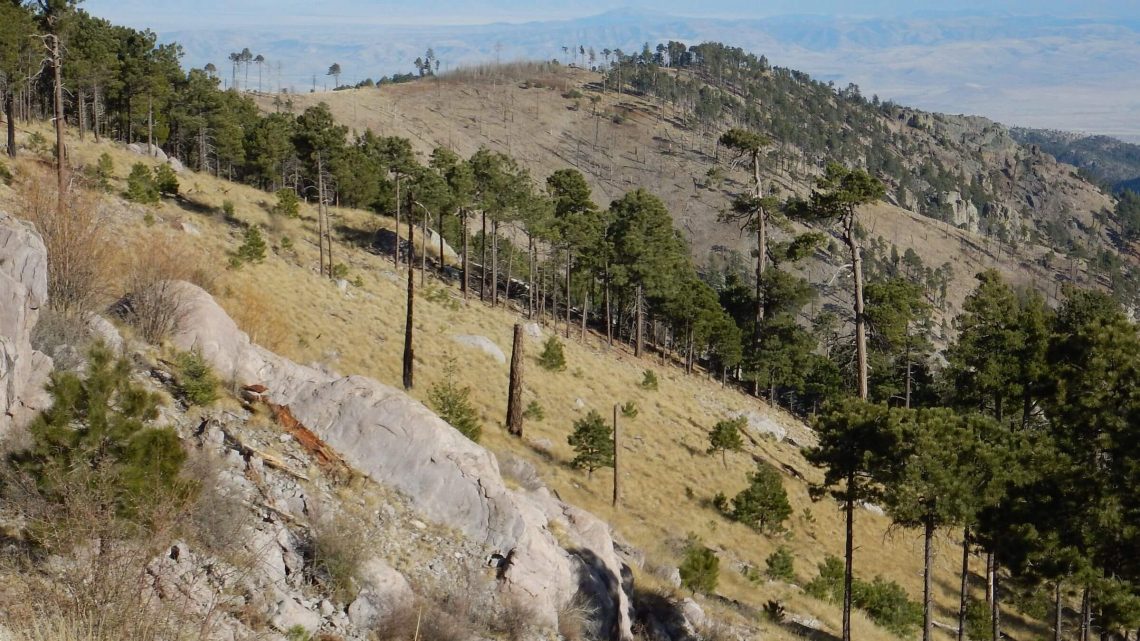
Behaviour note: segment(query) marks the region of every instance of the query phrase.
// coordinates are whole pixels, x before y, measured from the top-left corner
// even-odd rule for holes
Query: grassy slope
[[[545,421],[527,423],[524,441],[510,439],[501,427],[506,403],[507,367],[450,339],[455,334],[483,334],[509,352],[511,325],[521,319],[518,312],[461,300],[457,290],[430,277],[417,300],[417,385],[411,395],[423,400],[430,385],[443,377],[444,363],[453,362],[485,422],[483,444],[496,453],[518,455],[536,464],[545,482],[564,499],[609,520],[619,537],[644,550],[652,563],[676,565],[679,541],[694,532],[722,554],[720,595],[759,608],[767,599],[782,599],[790,613],[818,619],[826,630],[839,631],[839,607],[809,599],[792,585],[751,583],[738,572],[742,564],[763,568],[765,557],[781,543],[794,551],[798,580],[806,583],[825,554],[842,555],[842,514],[831,501],[810,502],[805,484],[785,474],[785,485],[794,508],[787,535],[770,539],[721,517],[706,504],[717,491],[731,496],[742,488],[754,456],[801,470],[810,481],[820,479],[794,445],[758,438],[741,454],[730,454],[726,470],[717,458],[705,455],[707,430],[734,410],[763,412],[803,442],[811,439],[801,423],[765,404],[700,377],[688,377],[676,368],[633,358],[627,349],[607,349],[597,336],[566,341],[567,371],[549,374],[527,359],[527,400],[537,399],[547,411]],[[187,203],[166,202],[153,208],[127,204],[114,195],[102,198],[121,251],[127,254],[131,241],[166,237],[183,246],[216,280],[213,293],[255,340],[299,362],[323,364],[344,374],[362,374],[399,386],[405,294],[403,275],[395,272],[390,259],[338,243],[338,256],[363,283],[344,294],[317,274],[316,221],[307,207],[298,221],[273,218],[266,212],[270,194],[189,171],[179,177]],[[614,402],[636,401],[641,414],[622,423],[622,508],[610,508],[611,471],[600,470],[592,481],[566,464],[573,456],[566,440],[572,422],[587,410],[575,409],[577,399],[606,415]],[[870,579],[877,573],[902,583],[915,599],[921,592],[921,538],[917,532],[890,530],[888,519],[861,509],[857,514],[856,574]],[[233,202],[238,220],[265,226],[274,249],[286,235],[294,240],[294,251],[274,250],[263,264],[225,270],[226,255],[240,244],[241,228],[224,220],[219,211],[224,200]],[[960,559],[956,538],[940,537],[936,555],[939,621],[952,622],[956,608],[956,566]],[[90,164],[103,151],[114,157],[119,191],[132,163],[146,160],[115,144],[69,141],[75,164]],[[370,231],[394,221],[361,211],[339,210],[334,213],[346,226]],[[855,638],[871,641],[895,638],[856,613]],[[1009,616],[1013,637],[1042,636],[1042,630]],[[0,207],[19,212],[17,193],[0,185]],[[639,388],[644,369],[656,371],[661,387],[653,392]],[[14,168],[25,177],[36,162],[25,157]],[[766,624],[772,638],[794,638],[787,630]],[[183,222],[192,224],[198,234],[181,231]],[[644,571],[640,578],[652,584],[660,581]],[[528,342],[531,357],[538,353],[538,343]],[[151,226],[143,221],[148,211],[155,219]]]
[[[358,133],[370,128],[379,134],[408,137],[422,154],[441,144],[467,156],[483,146],[513,155],[540,180],[557,169],[572,166],[583,172],[594,189],[595,200],[603,205],[636,187],[644,187],[666,200],[675,221],[693,247],[696,262],[703,263],[711,248],[720,246],[737,249],[746,257],[754,250],[754,240],[735,226],[716,223],[717,213],[727,207],[732,194],[748,188],[751,178],[744,163],[729,168],[731,159],[715,143],[719,132],[682,128],[659,104],[628,94],[605,93],[595,109],[587,98],[565,99],[566,92],[598,81],[599,75],[577,69],[545,75],[521,66],[505,68],[503,78],[462,76],[379,88],[292,95],[295,112],[325,101],[339,121]],[[912,247],[932,270],[948,261],[954,266],[954,278],[948,291],[951,308],[957,308],[975,284],[973,275],[984,268],[997,268],[1013,284],[1040,289],[1046,297],[1054,297],[1069,276],[1070,262],[1058,259],[1056,269],[1047,269],[1035,261],[1049,251],[1043,246],[1022,243],[1011,257],[1009,246],[883,202],[863,220],[869,235],[897,244],[900,253]],[[1038,159],[1033,162],[1052,182],[1044,188],[1064,203],[1073,220],[1093,228],[1092,212],[1112,207],[1110,198],[1069,175],[1069,169]],[[807,193],[811,169],[801,165],[765,168],[767,177],[785,193]],[[937,138],[886,118],[885,126],[898,135],[914,137],[918,146],[944,156]],[[698,188],[714,163],[728,170],[728,178],[720,189]],[[828,281],[835,269],[815,263],[813,282]],[[1079,283],[1088,285],[1079,260],[1076,271]],[[540,79],[542,87],[526,86],[525,79]],[[262,107],[272,111],[271,98],[263,97]],[[1000,168],[1005,159],[996,156],[989,161]],[[615,123],[609,115],[622,114],[622,123]],[[953,168],[955,160],[950,156],[942,159]]]

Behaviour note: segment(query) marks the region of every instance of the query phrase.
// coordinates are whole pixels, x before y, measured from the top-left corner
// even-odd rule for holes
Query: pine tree
[[[690,535],[686,545],[682,561],[679,567],[682,587],[693,593],[714,594],[719,578],[719,559],[714,551],[704,545],[695,536]]]
[[[597,411],[591,410],[586,417],[574,422],[574,432],[568,437],[568,442],[575,450],[576,456],[571,463],[572,467],[588,469],[588,476],[592,478],[592,471],[604,467],[614,467],[614,446],[611,429]]]
[[[861,247],[857,234],[859,208],[880,199],[886,192],[881,182],[862,169],[850,170],[836,163],[830,163],[808,200],[790,203],[788,210],[790,215],[804,222],[838,226],[841,239],[848,248],[853,276],[853,287],[856,361],[857,365],[857,390],[859,398],[866,400],[869,392],[865,318],[864,309],[863,275]],[[843,641],[848,641],[849,630]]]
[[[733,498],[731,514],[732,518],[762,532],[771,534],[779,531],[783,523],[791,514],[792,510],[779,473],[769,463],[759,462],[755,471],[748,476],[749,486]]]
[[[710,445],[707,451],[710,455],[719,450],[722,455],[722,465],[727,469],[726,456],[727,451],[740,452],[744,446],[741,431],[747,426],[747,418],[742,416],[735,419],[719,421],[708,434]]]
[[[145,204],[153,204],[159,201],[160,196],[152,174],[144,163],[135,163],[127,179],[127,190],[125,196],[129,201]]]
[[[845,400],[829,405],[814,423],[820,443],[804,452],[808,462],[826,469],[822,485],[812,487],[813,493],[818,494],[830,488],[832,496],[843,504],[846,524],[842,640],[851,640],[851,622],[854,534],[854,510],[856,502],[877,500],[883,494],[879,479],[892,477],[895,461],[892,455],[900,450],[899,431],[891,426],[895,418],[886,406],[869,404],[860,400]]]
[[[543,350],[538,359],[540,366],[549,371],[556,372],[566,370],[566,361],[562,344],[555,336],[550,336],[544,344]]]
[[[459,386],[455,379],[455,368],[453,363],[449,361],[444,370],[445,377],[443,381],[432,385],[428,392],[428,402],[442,419],[472,441],[479,442],[482,430],[477,412],[469,400],[471,388],[467,386]]]
[[[154,427],[153,422],[158,416],[159,397],[132,382],[130,363],[124,358],[116,359],[109,349],[97,344],[87,355],[87,365],[82,377],[74,372],[62,371],[53,373],[47,390],[52,399],[51,408],[43,412],[30,426],[31,446],[13,456],[13,462],[34,477],[45,494],[50,497],[71,479],[86,479],[85,474],[105,475],[113,484],[116,510],[124,517],[140,516],[146,504],[187,496],[194,487],[179,475],[186,456],[176,433],[172,429]]]
[[[242,245],[237,250],[235,256],[240,262],[251,263],[260,263],[265,259],[267,246],[261,234],[260,229],[257,225],[248,225],[244,233]]]

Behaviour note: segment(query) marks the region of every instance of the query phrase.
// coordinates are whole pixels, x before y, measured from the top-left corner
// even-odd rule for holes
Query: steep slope
[[[417,300],[417,385],[412,395],[423,400],[431,384],[443,379],[446,364],[456,367],[484,421],[484,446],[503,457],[516,456],[532,464],[557,495],[606,519],[625,543],[642,585],[665,587],[687,533],[697,534],[722,557],[721,598],[701,602],[711,611],[732,621],[743,617],[774,638],[791,638],[800,627],[757,623],[756,610],[768,599],[784,601],[797,624],[834,632],[840,626],[837,606],[812,600],[791,584],[749,580],[744,570],[763,567],[765,557],[781,544],[795,553],[797,582],[810,580],[823,556],[842,552],[842,514],[829,502],[813,503],[806,484],[821,477],[802,458],[800,446],[811,443],[811,433],[794,419],[711,381],[644,359],[634,359],[625,349],[608,350],[597,337],[566,341],[568,370],[560,373],[546,372],[527,359],[527,397],[545,408],[545,419],[527,422],[525,439],[512,439],[498,427],[506,405],[506,366],[453,340],[456,335],[480,335],[507,351],[511,325],[520,320],[516,310],[494,309],[462,300],[451,286],[431,279]],[[102,202],[119,251],[127,252],[136,240],[158,248],[174,242],[210,276],[221,303],[254,340],[294,360],[345,374],[363,374],[389,384],[398,384],[403,314],[404,280],[387,259],[346,243],[336,248],[360,285],[338,286],[316,275],[315,215],[306,209],[299,221],[270,216],[267,194],[201,174],[182,174],[184,199],[149,209],[107,197]],[[622,499],[618,508],[610,507],[610,472],[601,470],[593,480],[567,465],[573,454],[566,441],[572,422],[592,408],[606,414],[614,403],[636,402],[640,414],[622,422]],[[717,492],[733,495],[742,488],[755,460],[769,461],[785,472],[784,483],[795,511],[785,534],[769,538],[723,518],[708,505]],[[920,536],[890,529],[888,520],[869,507],[857,516],[857,573],[868,578],[878,574],[901,583],[913,596],[919,593],[921,577]],[[748,413],[752,424],[745,453],[730,456],[726,466],[706,454],[707,432],[716,421],[740,412]],[[227,271],[218,268],[240,243],[240,222],[265,225],[273,251],[264,263]],[[984,241],[961,230],[932,228],[926,220],[886,208],[880,215],[903,234],[937,233],[956,241],[941,249],[947,257],[963,244],[976,243],[981,261]],[[939,620],[952,619],[957,542],[950,536],[938,545]],[[104,151],[114,157],[118,189],[130,163],[144,160],[116,145],[70,142],[78,162],[90,163]],[[334,214],[346,228],[371,231],[392,221],[366,212],[339,209]],[[857,613],[855,631],[860,639],[888,639],[892,636]],[[645,369],[655,371],[661,388],[650,392],[639,385]],[[1040,636],[1044,632],[1014,619],[1013,636]],[[0,203],[15,211],[19,205],[12,191],[0,187]],[[235,221],[219,213],[225,200],[233,203]],[[27,176],[33,162],[22,160],[17,172]]]
[[[803,85],[767,120],[777,141],[765,161],[765,178],[784,194],[807,194],[824,161],[873,162],[888,185],[889,203],[878,205],[875,220],[866,225],[868,235],[902,251],[912,247],[932,270],[947,262],[954,268],[949,297],[953,307],[972,286],[972,276],[980,267],[996,267],[1021,286],[1035,286],[1053,298],[1062,282],[1108,283],[1108,275],[1091,272],[1089,258],[1113,247],[1102,215],[1113,208],[1112,198],[1076,175],[1075,169],[1018,144],[1004,126],[979,118],[930,114],[890,105],[858,107],[806,80],[771,80],[792,86]],[[512,154],[539,179],[564,166],[576,167],[586,175],[600,204],[642,186],[666,200],[678,227],[684,230],[699,265],[713,254],[734,251],[745,257],[754,250],[754,240],[733,226],[717,223],[717,216],[750,181],[746,169],[717,147],[717,138],[723,129],[736,124],[727,113],[714,124],[697,122],[684,106],[648,95],[602,91],[600,74],[540,65],[514,65],[397,86],[290,96],[295,112],[323,101],[352,130],[409,137],[422,154],[443,145],[467,156],[483,146]],[[799,112],[810,135],[779,134]],[[838,113],[852,125],[831,125],[821,110]],[[681,81],[687,72],[669,70]],[[1056,261],[1053,252],[1070,258]],[[774,98],[763,96],[761,107]],[[839,289],[824,294],[843,296]],[[727,178],[717,178],[716,166]]]

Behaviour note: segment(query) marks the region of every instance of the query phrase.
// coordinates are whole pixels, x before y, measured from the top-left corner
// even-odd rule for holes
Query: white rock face
[[[744,411],[736,414],[733,418],[745,417],[747,421],[747,428],[751,431],[759,435],[769,435],[773,437],[778,441],[783,441],[787,436],[787,430],[770,417],[759,412],[753,411]]]
[[[438,256],[440,245],[440,238],[438,233],[431,229],[427,229],[426,240],[428,247],[427,251],[429,255],[434,255]],[[452,249],[448,243],[444,239],[443,248],[444,258],[449,265],[455,266],[460,258],[456,252]]]
[[[348,616],[350,621],[359,628],[367,629],[379,622],[387,620],[395,613],[412,606],[415,596],[405,577],[382,560],[373,558],[364,563],[360,571],[361,588],[358,596],[348,608]]]
[[[251,343],[207,293],[188,283],[178,284],[187,314],[171,342],[180,349],[197,348],[220,374],[241,384],[263,384],[272,403],[288,406],[295,417],[344,457],[347,463],[380,484],[397,489],[410,499],[414,508],[433,521],[452,528],[506,558],[499,571],[502,598],[522,602],[532,609],[537,623],[554,627],[558,611],[580,591],[597,606],[605,625],[618,630],[622,639],[631,639],[629,597],[622,585],[622,568],[606,523],[553,497],[544,489],[526,493],[509,490],[504,484],[494,455],[460,434],[422,404],[396,389],[361,376],[338,378],[288,361]],[[551,531],[551,524],[557,522],[569,547],[563,550]],[[358,608],[357,617],[368,614],[363,603]]]
[[[37,322],[40,308],[47,303],[47,253],[41,238],[31,225],[0,211],[0,439],[15,426],[24,423],[48,402],[43,386],[52,367],[51,359],[32,348],[30,341],[31,332]]]
[[[487,337],[476,335],[456,335],[451,338],[456,343],[479,350],[500,364],[506,364],[506,357],[502,349]]]

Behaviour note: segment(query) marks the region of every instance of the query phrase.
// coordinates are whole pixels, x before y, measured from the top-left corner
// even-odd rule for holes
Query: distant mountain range
[[[984,115],[1012,125],[1097,133],[1140,141],[1140,85],[1134,81],[1140,53],[1140,22],[1004,15],[920,14],[904,18],[859,19],[793,15],[762,19],[734,20],[680,17],[659,13],[623,10],[580,19],[512,24],[426,26],[320,23],[312,27],[290,26],[255,29],[166,31],[160,36],[183,44],[188,65],[200,66],[212,61],[229,81],[232,72],[226,55],[247,46],[270,61],[261,69],[263,89],[272,90],[280,84],[294,91],[322,90],[333,83],[324,75],[334,61],[343,69],[342,84],[413,69],[412,61],[431,46],[445,69],[498,60],[553,59],[589,65],[579,56],[568,56],[562,47],[595,49],[598,64],[604,48],[639,51],[644,43],[677,40],[690,44],[713,40],[767,55],[773,64],[798,69],[840,85],[859,84],[863,93],[934,111]],[[256,88],[257,69],[238,72],[242,85]]]

